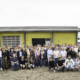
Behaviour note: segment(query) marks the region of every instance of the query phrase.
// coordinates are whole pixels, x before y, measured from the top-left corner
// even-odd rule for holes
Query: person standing
[[[6,69],[4,68],[8,69],[8,62],[7,57],[8,59],[7,55],[8,56],[7,52],[4,47],[2,52],[3,60],[3,69]]]
[[[25,60],[27,57],[27,51],[26,53],[25,48],[23,48],[22,53],[22,57],[23,55]]]
[[[22,56],[22,52],[21,47],[18,52],[17,50],[17,57],[19,61],[19,64]]]
[[[62,60],[64,62],[65,62],[67,54],[67,51],[66,53],[65,48],[62,48],[62,50],[60,54],[61,54]]]
[[[47,52],[48,64],[51,56],[52,58],[53,56],[53,51],[51,50],[51,46]]]
[[[59,49],[58,51],[57,46],[53,52],[53,58],[55,62],[55,67],[57,64],[57,63],[59,55]]]
[[[2,51],[0,46],[0,70],[2,70]]]
[[[40,54],[40,55],[42,67],[46,66],[45,65],[46,55],[46,53],[43,47]]]
[[[40,52],[38,47],[37,50],[35,52],[35,68],[36,66],[39,67],[40,65]]]

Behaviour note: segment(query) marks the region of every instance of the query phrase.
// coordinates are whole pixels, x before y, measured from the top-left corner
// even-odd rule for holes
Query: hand
[[[62,69],[62,67],[58,67],[61,69]]]
[[[7,59],[6,57],[5,60]]]
[[[47,61],[46,59],[45,61]]]
[[[71,66],[74,67],[74,66],[75,65]]]

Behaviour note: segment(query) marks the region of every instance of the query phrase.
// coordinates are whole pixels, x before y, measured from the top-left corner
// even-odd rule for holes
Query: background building
[[[59,26],[27,26],[27,27],[25,26],[23,27],[0,27],[0,45],[1,47],[7,45],[12,45],[14,47],[18,45],[19,43],[21,46],[21,47],[25,44],[26,46],[30,44],[28,43],[32,43],[34,45],[39,44],[43,45],[48,43],[52,44],[50,43],[59,44],[66,44],[64,43],[71,44],[77,44],[78,42],[78,33],[80,30],[80,28],[76,27],[78,26],[61,26],[63,27]]]

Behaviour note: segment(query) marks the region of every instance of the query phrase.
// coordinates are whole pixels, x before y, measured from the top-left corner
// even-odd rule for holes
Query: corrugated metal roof
[[[80,28],[76,27],[78,26],[19,26],[21,27],[17,26],[13,26],[15,27],[0,27],[0,32],[11,32],[20,31],[18,32],[25,31],[27,32],[32,31],[80,31]]]

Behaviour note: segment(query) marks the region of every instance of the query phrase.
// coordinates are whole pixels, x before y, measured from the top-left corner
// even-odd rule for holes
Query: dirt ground
[[[24,69],[25,70],[21,69],[18,71],[12,71],[12,69],[0,71],[0,80],[80,80],[80,72],[78,71],[72,71],[74,72],[70,71],[66,72],[68,71],[62,72],[58,72],[57,70],[54,74],[54,72],[50,72],[48,69],[48,67],[43,67],[45,68],[40,67],[38,68],[36,68],[32,70],[28,70]]]

